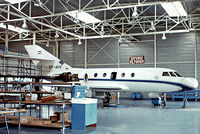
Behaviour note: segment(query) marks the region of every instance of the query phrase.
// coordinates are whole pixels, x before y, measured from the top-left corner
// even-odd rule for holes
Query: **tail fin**
[[[54,74],[49,72],[59,73],[57,72],[62,73],[64,72],[61,70],[65,69],[64,70],[72,68],[68,65],[63,63],[63,61],[59,59],[39,46],[37,45],[26,45],[25,48],[28,53],[31,59],[32,57],[33,59],[33,63],[37,66],[41,65],[47,67],[47,71],[46,69],[47,73],[48,71],[47,75],[52,75]]]

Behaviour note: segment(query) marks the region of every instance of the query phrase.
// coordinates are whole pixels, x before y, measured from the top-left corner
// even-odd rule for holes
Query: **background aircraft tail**
[[[48,76],[56,74],[60,74],[63,73],[64,70],[72,68],[70,66],[64,63],[63,62],[63,61],[59,59],[50,53],[45,50],[41,47],[37,45],[26,45],[25,48],[28,53],[30,57],[30,58],[34,58],[32,60],[35,66],[36,65],[38,68],[42,66],[43,67],[42,69],[43,73],[41,74],[45,75],[49,75]]]

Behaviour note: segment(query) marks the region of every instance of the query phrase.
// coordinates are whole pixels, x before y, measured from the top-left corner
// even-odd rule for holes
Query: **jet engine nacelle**
[[[70,72],[64,72],[64,73],[54,76],[53,75],[53,80],[60,80],[65,82],[78,81],[79,81],[78,74],[73,74]]]

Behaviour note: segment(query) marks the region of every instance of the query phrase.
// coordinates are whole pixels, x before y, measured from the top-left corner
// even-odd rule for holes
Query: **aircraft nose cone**
[[[193,78],[183,78],[182,80],[182,84],[188,87],[195,89],[198,87],[198,83],[197,79]]]

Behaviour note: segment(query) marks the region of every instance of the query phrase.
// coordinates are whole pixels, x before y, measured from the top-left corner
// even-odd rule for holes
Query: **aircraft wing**
[[[104,92],[109,91],[109,92],[116,91],[121,91],[129,89],[128,88],[124,86],[116,85],[118,86],[108,85],[103,85],[101,86],[90,86],[89,88],[93,90],[91,91],[100,91]]]

